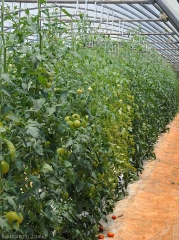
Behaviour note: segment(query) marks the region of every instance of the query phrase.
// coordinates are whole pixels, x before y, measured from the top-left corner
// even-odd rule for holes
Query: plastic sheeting
[[[77,0],[73,0],[75,3],[68,3],[68,0],[66,0],[61,3],[60,4],[60,0],[57,0],[57,6],[61,8],[65,8],[66,10],[77,18],[79,18],[79,13],[82,13],[90,19],[92,23],[91,26],[94,28],[100,27],[99,31],[103,34],[110,35],[112,39],[118,40],[123,39],[127,40],[129,38],[128,33],[130,30],[137,29],[140,25],[142,32],[142,34],[147,37],[150,44],[154,48],[164,57],[168,59],[176,70],[179,71],[179,7],[177,0],[160,0],[148,1],[151,2],[146,4],[138,3],[122,3],[116,2],[109,4],[105,4],[103,1],[95,3],[88,3],[88,0],[84,0],[82,4]],[[37,7],[37,3],[21,3],[18,7],[25,8],[32,8]],[[9,4],[7,0],[7,2],[12,8],[14,5],[18,5],[18,1]],[[61,19],[65,21],[69,20],[66,16],[62,15]],[[33,8],[32,13],[34,13],[37,11]],[[22,2],[24,0],[19,0]],[[21,15],[23,14],[21,11]]]
[[[178,4],[177,0],[162,0],[160,1],[167,5],[168,7],[173,13],[178,20],[179,20],[179,2]]]

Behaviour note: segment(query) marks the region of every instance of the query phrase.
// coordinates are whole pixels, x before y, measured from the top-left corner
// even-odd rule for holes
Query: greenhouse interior
[[[178,186],[179,114],[179,1],[174,0],[51,0],[1,0],[0,37],[0,196],[0,239],[93,240],[97,239],[136,240],[179,240],[179,218],[177,212],[179,200]]]

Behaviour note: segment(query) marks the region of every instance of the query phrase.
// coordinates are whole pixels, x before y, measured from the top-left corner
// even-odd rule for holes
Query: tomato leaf
[[[32,181],[33,185],[31,186],[33,186],[36,197],[39,198],[39,194],[40,184],[41,186],[40,182],[37,177],[33,175],[29,175],[29,179]]]
[[[31,135],[32,137],[37,138],[39,137],[39,133],[40,133],[39,127],[42,125],[37,122],[38,121],[29,120],[25,128],[27,129],[26,132],[26,133]]]
[[[35,141],[33,147],[34,145],[35,152],[39,155],[44,155],[43,150],[43,148],[40,140],[36,140],[38,141]]]
[[[10,91],[6,90],[8,89],[2,88],[1,87],[1,91],[5,93],[4,94],[10,97],[11,95]]]
[[[50,183],[57,185],[59,185],[59,183],[60,183],[58,179],[54,177],[49,177],[48,180]]]
[[[14,199],[14,195],[13,197],[9,196],[5,199],[8,201],[8,202],[13,208],[15,211],[17,209],[17,205]]]
[[[45,76],[41,75],[38,76],[38,81],[40,82],[42,86],[46,86],[47,84],[47,78]]]
[[[76,184],[76,191],[79,192],[84,188],[85,184],[83,182],[79,181],[77,181]]]
[[[43,168],[42,166],[41,172],[46,173],[52,172],[53,170],[53,169],[48,163],[44,163]]]
[[[35,126],[31,126],[29,125],[25,127],[27,128],[26,133],[31,135],[32,137],[37,138],[39,137],[39,134],[40,130]]]
[[[65,9],[62,8],[61,11],[67,15],[67,16],[71,18],[71,14]]]
[[[10,226],[7,222],[7,218],[5,218],[2,216],[0,216],[0,224],[1,228],[9,232],[11,230]]]
[[[64,162],[64,166],[67,168],[71,167],[72,165],[69,161],[65,160]]]
[[[40,99],[35,100],[34,98],[33,103],[33,107],[35,112],[37,112],[41,109],[45,102],[45,98],[40,98],[42,99]]]
[[[56,106],[55,106],[51,107],[52,108],[48,107],[46,108],[46,112],[47,112],[49,116],[53,114],[55,111],[56,113]]]
[[[0,132],[4,132],[8,129],[3,128],[5,127],[0,126]]]

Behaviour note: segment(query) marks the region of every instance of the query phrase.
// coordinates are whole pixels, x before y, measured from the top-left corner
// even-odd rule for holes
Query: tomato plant
[[[24,15],[17,17],[16,11],[2,15],[1,23],[2,29],[0,55],[0,83],[0,161],[1,165],[0,178],[0,231],[4,234],[11,234],[15,231],[28,235],[42,235],[49,239],[95,239],[97,233],[100,220],[113,210],[114,203],[125,195],[125,189],[129,181],[137,178],[137,172],[142,170],[142,161],[153,154],[153,148],[159,133],[165,130],[165,126],[176,114],[178,102],[176,77],[170,66],[155,53],[149,52],[140,53],[130,50],[135,47],[146,48],[139,42],[133,46],[137,39],[122,43],[118,52],[111,51],[114,45],[118,46],[118,43],[91,32],[89,22],[81,17],[81,21],[76,22],[79,32],[71,32],[71,25],[62,24],[59,28],[59,17],[61,11],[71,18],[73,17],[62,8],[40,8],[42,2],[38,1],[38,15],[32,15],[29,9],[24,9]],[[14,24],[11,32],[5,32],[3,27],[6,20]],[[45,26],[40,24],[41,15],[45,16],[47,20]],[[26,41],[33,36],[39,36],[35,41]],[[99,42],[91,48],[88,47],[91,42]],[[9,224],[9,220],[15,220],[13,227]],[[62,36],[70,33],[70,40]],[[118,176],[123,176],[122,182],[118,180]],[[4,4],[1,9],[4,13]]]

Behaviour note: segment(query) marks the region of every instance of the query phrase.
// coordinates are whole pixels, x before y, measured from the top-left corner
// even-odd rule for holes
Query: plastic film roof
[[[141,30],[140,34],[147,37],[149,44],[160,54],[170,62],[175,70],[179,72],[179,3],[175,0],[105,0],[101,1],[97,0],[96,1],[90,0],[47,0],[47,6],[52,6],[52,4],[60,8],[65,9],[77,19],[79,18],[79,14],[82,13],[91,20],[91,25],[94,29],[100,26],[99,34],[108,35],[112,38],[118,40],[122,39],[127,40],[130,38],[129,33],[130,30],[137,29],[140,25]],[[15,5],[20,9],[24,9],[29,8],[32,13],[37,12],[37,0],[18,0],[20,1],[4,0],[12,9]],[[64,21],[69,22],[72,20],[61,13],[60,18]],[[10,26],[6,26],[6,31],[10,30]],[[22,15],[24,11],[20,11]]]

